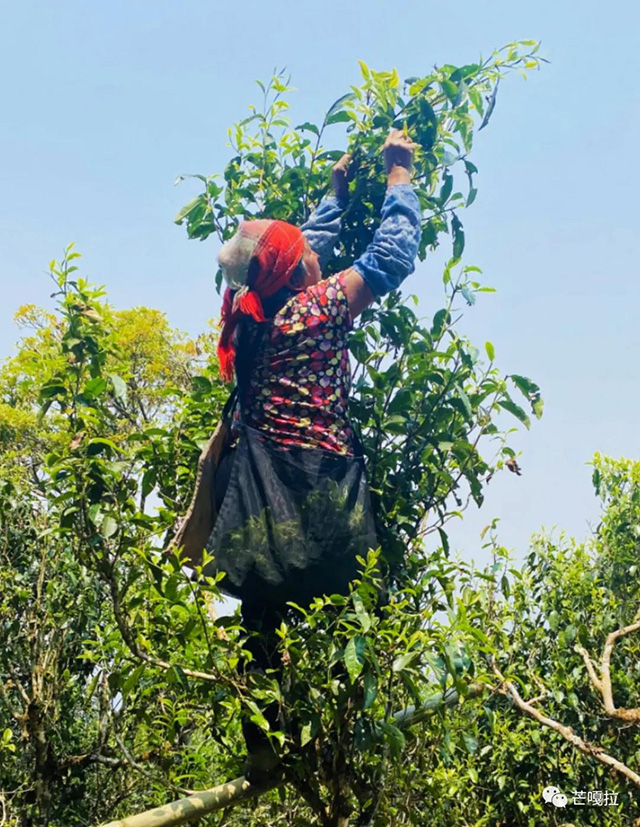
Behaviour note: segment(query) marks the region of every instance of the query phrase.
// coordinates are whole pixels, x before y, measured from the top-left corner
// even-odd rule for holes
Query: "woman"
[[[261,633],[247,643],[253,657],[251,668],[274,668],[278,641],[274,633],[286,611],[286,601],[307,602],[316,594],[344,592],[357,572],[355,557],[375,543],[361,450],[347,416],[350,375],[347,341],[354,319],[376,299],[396,288],[413,271],[420,238],[421,210],[409,179],[415,145],[398,130],[390,132],[384,147],[388,184],[379,227],[368,249],[347,270],[322,280],[322,266],[338,240],[341,214],[348,198],[348,154],[333,169],[334,196],[326,198],[302,229],[279,221],[246,221],[220,252],[219,263],[228,286],[224,299],[218,356],[224,379],[237,378],[238,406],[233,423],[237,445],[226,454],[216,471],[213,508],[218,517],[208,545],[218,568],[227,574],[221,586],[241,599],[244,628]],[[246,720],[243,725],[250,756],[247,778],[256,781],[277,759],[260,729]],[[272,709],[266,715],[275,724],[278,710]]]

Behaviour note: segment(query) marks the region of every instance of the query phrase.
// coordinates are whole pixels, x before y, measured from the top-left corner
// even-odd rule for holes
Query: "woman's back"
[[[246,424],[283,444],[322,449],[343,454],[352,452],[352,435],[347,414],[350,383],[350,369],[347,337],[352,321],[344,285],[344,272],[333,276],[294,294],[266,325],[263,337],[255,355],[244,400]]]

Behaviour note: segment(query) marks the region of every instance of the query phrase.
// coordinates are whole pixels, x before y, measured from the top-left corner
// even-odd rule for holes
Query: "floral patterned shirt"
[[[281,444],[323,449],[344,454],[353,454],[352,433],[347,414],[351,378],[347,335],[353,326],[344,284],[345,272],[330,277],[292,296],[274,316],[257,351],[244,407],[246,424],[269,435]],[[397,287],[413,270],[420,237],[420,204],[410,184],[390,186],[382,209],[380,225],[367,249],[353,265],[377,297]],[[344,204],[331,196],[324,199],[301,229],[323,265],[337,243]]]
[[[347,338],[352,322],[344,286],[344,272],[324,280],[291,298],[276,314],[256,357],[256,364],[251,376],[245,417],[247,426],[266,432],[281,444],[323,449],[340,453],[351,453],[352,432],[347,417],[347,410],[351,378]]]

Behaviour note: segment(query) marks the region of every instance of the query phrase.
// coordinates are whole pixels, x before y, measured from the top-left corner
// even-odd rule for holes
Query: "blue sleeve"
[[[374,295],[378,298],[397,288],[404,279],[414,271],[421,234],[421,211],[419,201],[410,184],[398,184],[389,188],[381,211],[381,223],[367,249],[354,263],[353,267],[362,277]]]
[[[318,254],[321,269],[325,266],[334,249],[338,239],[341,227],[341,217],[346,205],[334,196],[325,196],[320,203],[315,211],[301,228],[312,250]]]

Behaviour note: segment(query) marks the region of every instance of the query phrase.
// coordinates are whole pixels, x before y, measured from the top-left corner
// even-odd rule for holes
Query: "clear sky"
[[[318,119],[329,104],[360,79],[357,58],[379,69],[399,68],[401,76],[426,74],[434,62],[467,63],[515,38],[539,38],[551,63],[527,82],[515,75],[502,85],[491,125],[479,135],[473,157],[480,170],[478,199],[465,216],[466,260],[483,268],[485,281],[499,290],[468,312],[461,326],[477,345],[492,339],[503,370],[529,375],[541,385],[546,402],[545,417],[514,441],[521,451],[522,478],[506,473],[492,480],[485,507],[452,529],[454,544],[468,557],[479,557],[478,530],[495,516],[501,517],[501,540],[522,555],[532,532],[555,525],[581,537],[598,517],[587,464],[594,451],[637,457],[638,451],[640,332],[637,318],[640,296],[636,244],[640,206],[638,173],[640,13],[630,2],[475,0],[452,2],[335,2],[168,0],[56,1],[6,0],[0,7],[0,289],[0,358],[10,353],[17,334],[11,320],[15,308],[28,301],[48,305],[47,262],[72,240],[83,254],[83,268],[90,278],[106,285],[115,306],[150,305],[165,310],[173,324],[195,335],[220,308],[214,285],[216,243],[191,242],[171,219],[194,192],[190,184],[172,185],[180,172],[220,172],[227,158],[226,129],[257,97],[254,79],[268,77],[274,66],[289,68],[298,91],[293,99],[293,122]],[[440,291],[440,262],[424,262],[405,285],[420,296],[425,314],[434,312]]]

